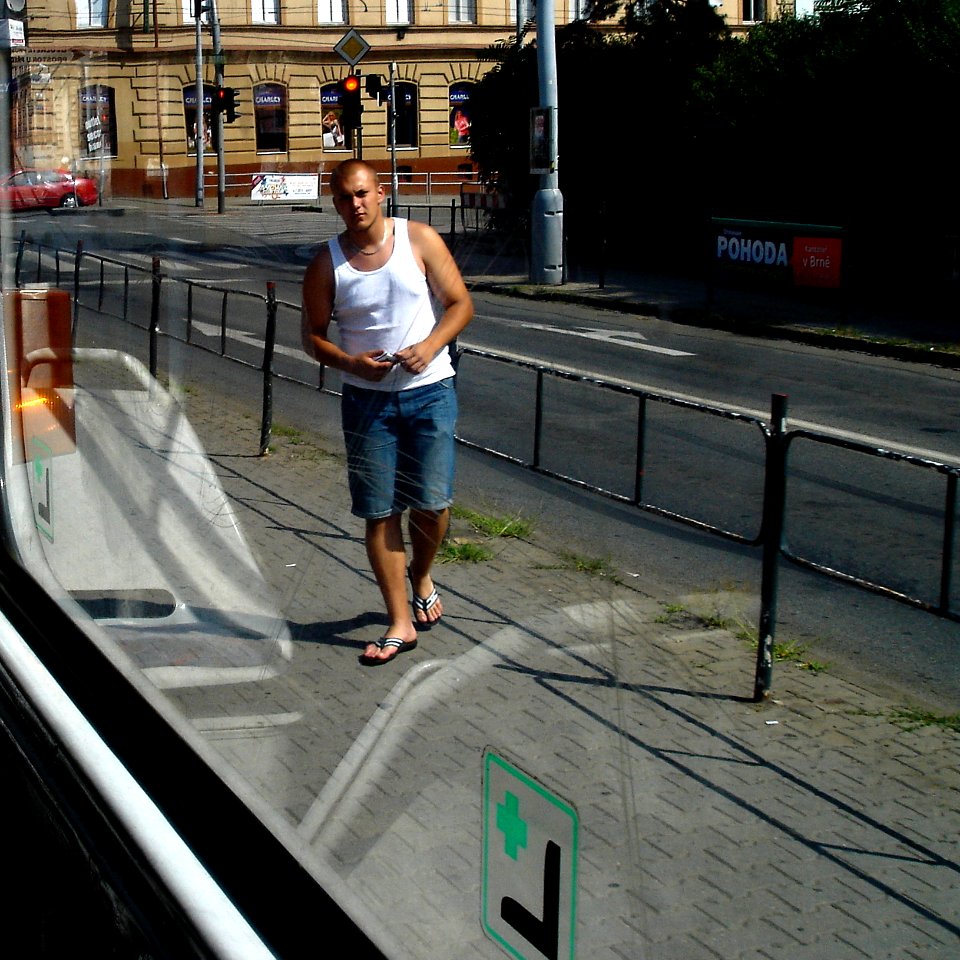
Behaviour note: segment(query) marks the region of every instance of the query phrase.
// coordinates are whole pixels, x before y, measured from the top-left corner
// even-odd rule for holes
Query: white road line
[[[226,338],[262,349],[265,342],[251,333],[227,329]],[[317,365],[316,361],[310,359],[301,348],[288,347],[281,344],[275,344],[274,353],[299,359],[311,365]],[[212,338],[220,338],[221,330],[219,325],[194,320],[192,326],[194,330]]]
[[[569,336],[609,343],[635,349],[676,357],[696,356],[694,353],[668,348],[656,346],[647,342],[647,338],[643,334],[619,330],[579,327],[563,328],[551,325],[521,321],[517,322],[506,321],[512,325],[532,330],[540,330],[563,336]],[[487,316],[486,318],[504,322],[504,318]]]

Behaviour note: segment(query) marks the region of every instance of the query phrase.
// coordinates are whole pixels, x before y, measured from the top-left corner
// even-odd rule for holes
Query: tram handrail
[[[275,957],[146,792],[108,746],[4,615],[0,612],[0,660],[81,773],[88,779],[117,822],[124,828],[204,942],[212,956],[228,960],[270,960]]]

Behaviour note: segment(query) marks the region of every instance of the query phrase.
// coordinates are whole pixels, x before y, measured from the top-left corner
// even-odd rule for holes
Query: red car
[[[68,172],[53,170],[20,170],[0,182],[0,205],[13,210],[36,208],[70,207],[85,206],[96,203],[98,196],[96,181],[85,177],[75,177]]]

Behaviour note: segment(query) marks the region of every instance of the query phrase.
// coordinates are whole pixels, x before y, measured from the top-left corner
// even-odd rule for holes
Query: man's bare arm
[[[422,263],[433,294],[444,309],[443,314],[427,338],[400,351],[398,355],[405,369],[415,373],[423,369],[443,347],[449,344],[466,328],[474,314],[473,303],[459,270],[443,240],[433,228],[421,223],[410,221],[408,227],[412,247],[415,254]]]

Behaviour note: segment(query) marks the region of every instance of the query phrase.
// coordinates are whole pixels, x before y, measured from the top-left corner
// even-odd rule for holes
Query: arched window
[[[91,84],[80,89],[80,101],[81,141],[84,157],[115,157],[117,153],[117,133],[113,87],[99,84]]]
[[[321,123],[324,151],[344,151],[352,148],[352,131],[343,130],[340,120],[342,109],[340,89],[337,82],[321,87]]]
[[[194,84],[183,88],[184,117],[187,149],[187,153],[196,153],[196,140],[198,132],[196,94],[196,88]],[[201,112],[203,120],[202,127],[205,151],[213,149],[213,126],[211,122],[211,108],[214,87],[205,84],[203,92],[203,103]]]
[[[406,82],[396,82],[395,86],[397,99],[396,108],[396,147],[418,147],[418,92],[417,87],[414,83]]]
[[[261,152],[285,152],[287,148],[287,92],[285,86],[275,83],[262,83],[254,85],[253,92],[254,114],[256,134],[256,151]]]
[[[460,147],[467,147],[470,143],[471,115],[470,100],[474,84],[470,82],[459,82],[451,85],[449,92],[449,142],[451,146]]]

